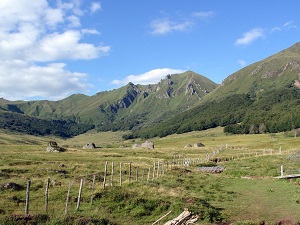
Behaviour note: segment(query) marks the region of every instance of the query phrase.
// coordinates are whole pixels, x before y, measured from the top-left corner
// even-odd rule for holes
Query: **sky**
[[[219,84],[228,76],[244,67],[285,49],[300,41],[300,0],[167,0],[29,0],[0,0],[0,97],[10,100],[59,100],[74,94],[81,93],[91,96],[99,92],[116,89],[130,82],[137,84],[152,84],[158,82],[169,74],[181,73],[190,70],[200,74]]]

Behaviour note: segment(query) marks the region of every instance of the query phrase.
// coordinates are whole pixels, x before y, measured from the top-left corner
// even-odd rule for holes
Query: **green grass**
[[[121,141],[122,133],[101,133],[91,132],[67,140],[26,136],[9,133],[0,133],[0,138],[7,138],[0,145],[0,185],[9,182],[14,182],[23,186],[23,190],[19,191],[0,189],[0,224],[9,224],[7,218],[12,220],[11,215],[24,214],[24,205],[26,181],[30,179],[32,183],[30,198],[30,214],[37,217],[36,220],[42,220],[45,213],[44,206],[44,199],[46,179],[50,176],[51,182],[49,193],[49,207],[47,224],[79,224],[83,221],[93,221],[99,224],[117,224],[151,224],[163,215],[172,210],[171,214],[161,222],[176,217],[184,208],[188,208],[199,215],[199,224],[209,224],[218,222],[248,224],[254,223],[258,224],[263,221],[267,224],[274,224],[280,221],[291,221],[295,223],[300,221],[300,214],[296,213],[300,211],[300,192],[299,179],[285,180],[273,179],[280,174],[280,165],[284,165],[285,170],[292,170],[299,169],[299,160],[288,160],[287,156],[296,150],[300,143],[300,139],[288,137],[284,134],[268,135],[223,135],[221,127],[210,130],[177,135],[154,139],[155,149],[151,150],[129,148],[134,143],[140,143],[142,140],[128,141]],[[219,165],[225,166],[226,170],[220,174],[207,174],[199,172],[197,164],[189,167],[165,167],[165,174],[153,179],[153,163],[160,161],[172,161],[174,157],[199,159],[204,160],[207,154],[220,150],[212,159],[220,159]],[[49,140],[57,141],[60,146],[66,146],[68,150],[62,153],[46,153],[47,144]],[[76,211],[76,199],[81,178],[84,182],[80,211]],[[71,183],[71,197],[68,216],[64,215],[65,201],[69,183]],[[104,147],[90,150],[81,149],[83,145],[91,142]],[[108,162],[107,187],[103,189],[104,162]],[[90,203],[93,174],[96,176],[93,207]],[[205,144],[205,148],[183,148],[187,143],[193,144],[199,142]],[[119,167],[122,161],[122,177],[123,185],[119,188]],[[113,187],[110,186],[112,162],[114,162],[114,168]],[[129,184],[129,165],[132,161],[132,176]],[[139,182],[135,181],[135,168],[138,168]],[[149,166],[151,169],[149,183],[146,182]],[[283,154],[278,154],[281,146]],[[141,179],[144,170],[144,180]],[[269,150],[273,148],[271,156]],[[45,224],[44,220],[39,224]]]

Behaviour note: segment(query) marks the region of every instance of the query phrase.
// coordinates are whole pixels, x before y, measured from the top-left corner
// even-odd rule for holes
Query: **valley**
[[[0,208],[1,212],[0,219],[4,225],[16,220],[12,215],[24,216],[26,184],[27,180],[31,179],[31,186],[29,212],[32,222],[37,220],[41,224],[79,224],[83,221],[93,221],[97,224],[151,224],[166,213],[172,211],[170,215],[160,222],[169,220],[177,216],[186,208],[200,216],[197,224],[213,224],[221,222],[227,224],[252,224],[297,223],[300,219],[298,212],[300,208],[300,188],[298,179],[280,180],[273,178],[280,175],[280,166],[284,164],[285,172],[299,170],[299,138],[294,138],[291,133],[265,134],[229,135],[223,134],[223,128],[220,127],[203,131],[196,131],[183,134],[151,139],[155,145],[155,149],[132,148],[133,143],[142,143],[141,139],[129,140],[122,140],[123,132],[111,132],[99,133],[94,130],[67,140],[53,137],[20,136],[16,133],[1,132],[0,137],[3,141],[0,146],[1,152],[0,176],[1,192]],[[49,153],[45,151],[49,140],[54,141],[68,150],[60,153]],[[199,170],[200,166],[225,166],[225,171],[221,173],[204,173]],[[45,212],[45,188],[48,177],[51,182],[49,189],[48,212]],[[84,180],[80,208],[76,211],[78,192],[81,178]],[[22,186],[21,190],[5,189],[2,185],[9,182]],[[69,184],[71,184],[68,214],[65,214],[66,197]],[[102,148],[82,149],[84,144],[93,142]],[[188,144],[203,143],[206,147],[184,147]],[[120,184],[120,162],[122,166],[122,184]],[[189,166],[183,166],[183,162],[189,160]],[[105,174],[107,183],[103,187]],[[93,204],[91,205],[91,195],[93,194]],[[95,181],[92,193],[93,176]],[[152,167],[156,162],[156,170]],[[131,165],[132,171],[128,172]],[[295,156],[292,160],[290,156]]]

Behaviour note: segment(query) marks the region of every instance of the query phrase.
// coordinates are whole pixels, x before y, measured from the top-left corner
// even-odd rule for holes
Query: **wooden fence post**
[[[111,186],[113,186],[113,182],[114,170],[114,162],[112,161],[111,175]]]
[[[144,179],[145,171],[146,169],[144,167],[142,175],[142,183],[144,183]]]
[[[153,172],[152,181],[154,180],[156,167],[156,163],[154,162],[153,168]]]
[[[92,187],[91,200],[91,207],[93,205],[94,191],[94,187],[96,176],[97,175],[93,175]]]
[[[31,182],[29,179],[27,182],[26,197],[25,213],[25,215],[26,217],[29,213],[29,206],[30,192],[30,186]]]
[[[119,183],[120,181],[120,186],[122,186],[122,162],[120,162],[120,178]]]
[[[158,160],[157,166],[156,179],[158,179],[159,175],[160,166],[160,162]]]
[[[48,177],[46,182],[45,195],[45,211],[47,215],[48,212],[48,202],[49,190],[50,178]]]
[[[138,182],[138,167],[136,167],[136,182]]]
[[[147,178],[147,183],[149,183],[150,173],[151,168],[149,166]]]
[[[130,184],[131,181],[132,167],[132,163],[130,160],[129,167],[129,175],[128,180]]]
[[[79,191],[78,195],[77,204],[76,210],[78,211],[80,206],[81,196],[82,192],[83,182],[85,180],[81,179]]]
[[[68,212],[68,205],[70,197],[71,182],[69,182],[67,194],[66,201],[65,210],[65,214],[69,213]]]
[[[107,167],[108,163],[106,160],[104,172],[103,185],[104,190],[106,186],[106,181],[107,171]]]
[[[283,169],[283,165],[281,165],[281,170],[280,168],[281,176],[282,178],[284,176],[283,171],[284,173]]]

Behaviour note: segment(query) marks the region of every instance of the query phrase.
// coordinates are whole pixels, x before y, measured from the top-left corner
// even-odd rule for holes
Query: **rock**
[[[154,143],[151,141],[146,141],[142,143],[141,146],[143,148],[154,149]]]
[[[132,148],[143,148],[154,149],[154,143],[151,141],[146,141],[141,144],[134,144],[133,143]]]
[[[132,148],[140,148],[142,146],[139,144],[134,144],[133,143]]]
[[[191,144],[187,144],[184,148],[189,148],[193,146]]]
[[[92,149],[96,148],[96,145],[93,143],[88,143],[82,147],[84,148],[82,149]]]
[[[195,142],[194,147],[205,147],[205,145],[201,143],[196,143]]]
[[[17,191],[24,190],[24,187],[23,186],[16,183],[10,182],[8,183],[7,183],[0,185],[0,190],[13,190]]]
[[[46,152],[64,152],[66,149],[63,148],[57,145],[59,144],[55,143],[57,142],[51,141],[48,143],[48,147],[46,148]]]

